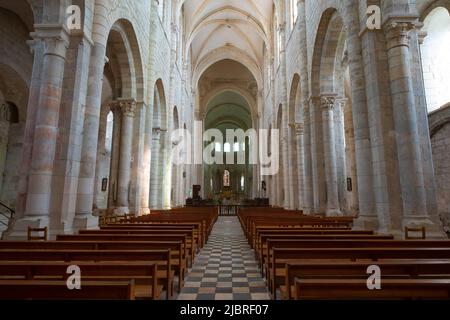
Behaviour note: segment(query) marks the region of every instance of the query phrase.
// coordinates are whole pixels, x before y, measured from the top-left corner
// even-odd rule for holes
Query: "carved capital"
[[[337,101],[336,96],[330,95],[323,95],[321,98],[321,106],[324,112],[325,111],[333,111],[335,107]]]
[[[44,46],[44,54],[48,55],[58,56],[65,60],[66,53],[69,46],[70,39],[68,30],[65,27],[65,25],[53,24],[35,24],[35,32],[30,33],[31,37],[36,41],[40,41]]]
[[[118,99],[117,101],[118,107],[122,113],[123,116],[128,117],[134,118],[136,113],[136,109],[137,104],[136,100],[132,99]]]
[[[384,25],[384,30],[386,35],[387,45],[387,49],[389,50],[396,47],[401,46],[405,46],[409,47],[410,43],[410,31],[414,29],[416,25],[412,22],[404,21],[396,22],[398,21],[390,21]]]

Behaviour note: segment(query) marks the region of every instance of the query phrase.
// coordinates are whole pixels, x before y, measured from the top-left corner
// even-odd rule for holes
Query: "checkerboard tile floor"
[[[259,268],[255,260],[253,251],[248,244],[237,217],[219,217],[219,218],[213,229],[208,242],[197,257],[195,262],[186,279],[185,285],[181,292],[178,296],[178,300],[268,300],[270,298],[265,282],[261,276]]]

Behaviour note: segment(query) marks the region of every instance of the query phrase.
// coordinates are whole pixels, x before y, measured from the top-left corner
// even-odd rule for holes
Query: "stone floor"
[[[255,260],[253,251],[248,244],[237,217],[219,217],[219,218],[213,229],[208,242],[197,257],[195,262],[186,279],[185,285],[181,292],[178,296],[178,300],[268,300],[270,297],[265,282],[261,276],[259,268]]]

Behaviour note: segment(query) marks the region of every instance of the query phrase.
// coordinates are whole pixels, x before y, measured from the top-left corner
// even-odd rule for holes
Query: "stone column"
[[[136,101],[133,99],[119,99],[117,102],[122,113],[121,131],[120,150],[120,156],[118,180],[117,206],[115,210],[115,214],[124,214],[129,213],[129,192],[131,172],[132,141],[133,135],[133,126],[136,109]]]
[[[160,164],[160,158],[161,128],[152,128],[152,145],[151,166],[150,177],[151,175],[150,183],[151,181],[150,188],[150,209],[160,209],[159,205],[161,196],[160,183],[159,185],[160,177],[160,171],[161,173]]]
[[[36,114],[36,122],[34,132],[32,152],[28,177],[28,184],[23,225],[19,222],[16,229],[24,230],[29,224],[37,227],[48,226],[49,222],[49,214],[51,206],[52,180],[53,169],[58,130],[58,122],[61,103],[63,79],[66,56],[69,43],[69,36],[67,30],[61,26],[52,26],[42,25],[32,34],[35,39],[42,42],[44,46],[44,53],[42,61],[35,61],[35,63],[42,63],[42,68],[40,92]]]
[[[303,210],[305,214],[311,214],[313,211],[313,189],[312,170],[311,151],[312,153],[311,144],[311,122],[309,109],[309,105],[307,103],[303,103],[305,104],[303,116],[304,126],[303,135],[300,136],[302,140],[301,144],[303,147],[303,153],[299,156],[301,156],[304,162],[304,179],[300,182],[303,186],[303,194]]]
[[[310,97],[310,124],[311,140],[310,144],[311,150],[311,159],[312,173],[313,209],[314,213],[319,213],[324,214],[326,211],[326,180],[324,166],[323,141],[323,130],[321,104],[321,97]]]
[[[20,176],[18,186],[18,193],[16,209],[16,219],[19,219],[23,217],[25,213],[26,202],[28,186],[28,176],[31,163],[34,133],[35,128],[37,109],[39,100],[42,71],[42,63],[45,52],[45,48],[43,42],[37,39],[27,41],[27,43],[34,54],[34,59],[33,68],[30,85],[24,134],[21,160],[20,167]]]
[[[398,21],[390,20],[384,24],[384,30],[386,35],[390,77],[391,97],[394,104],[393,110],[397,144],[401,190],[403,209],[402,226],[425,226],[433,232],[443,233],[429,218],[427,211],[426,191],[424,182],[420,138],[419,134],[415,100],[410,61],[411,57],[409,32],[414,29],[413,21],[403,20]]]
[[[336,95],[322,95],[322,110],[323,132],[324,156],[325,171],[326,181],[327,201],[326,216],[333,216],[340,215],[342,214],[340,210],[338,192],[337,170],[336,157],[335,139],[334,116],[334,111],[336,100]]]
[[[297,170],[298,182],[297,180],[298,188],[299,205],[298,208],[300,210],[304,210],[305,206],[305,194],[304,185],[305,178],[304,155],[304,125],[301,123],[295,123],[294,125],[296,138],[297,156]]]
[[[301,98],[303,106],[303,118],[304,128],[303,141],[304,151],[303,155],[304,163],[304,181],[302,181],[303,185],[304,199],[303,207],[304,213],[309,214],[313,212],[314,205],[313,184],[312,173],[313,169],[311,140],[312,136],[312,125],[309,99],[310,93],[308,71],[308,50],[306,45],[300,45],[300,74],[302,75],[300,80],[301,92]],[[300,43],[307,43],[307,36],[306,13],[305,0],[297,0],[298,12],[298,20],[297,22],[299,30],[299,39]]]
[[[74,228],[85,228],[98,221],[92,216],[93,203],[95,183],[95,171],[97,159],[98,136],[99,128],[99,121],[101,106],[101,99],[102,91],[104,66],[106,62],[106,46],[95,42],[91,57],[86,103],[83,133],[83,143],[81,153],[80,171],[78,181],[76,212],[74,223]]]

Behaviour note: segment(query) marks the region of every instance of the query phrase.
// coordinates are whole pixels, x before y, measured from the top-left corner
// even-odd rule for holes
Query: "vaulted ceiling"
[[[270,42],[274,0],[181,0],[179,5],[184,4],[184,12],[187,50],[191,55],[191,59],[194,69],[205,59],[214,52],[223,50],[228,52],[233,51],[239,54],[243,55],[252,60],[253,63],[261,67],[263,63],[264,46],[270,48]]]

